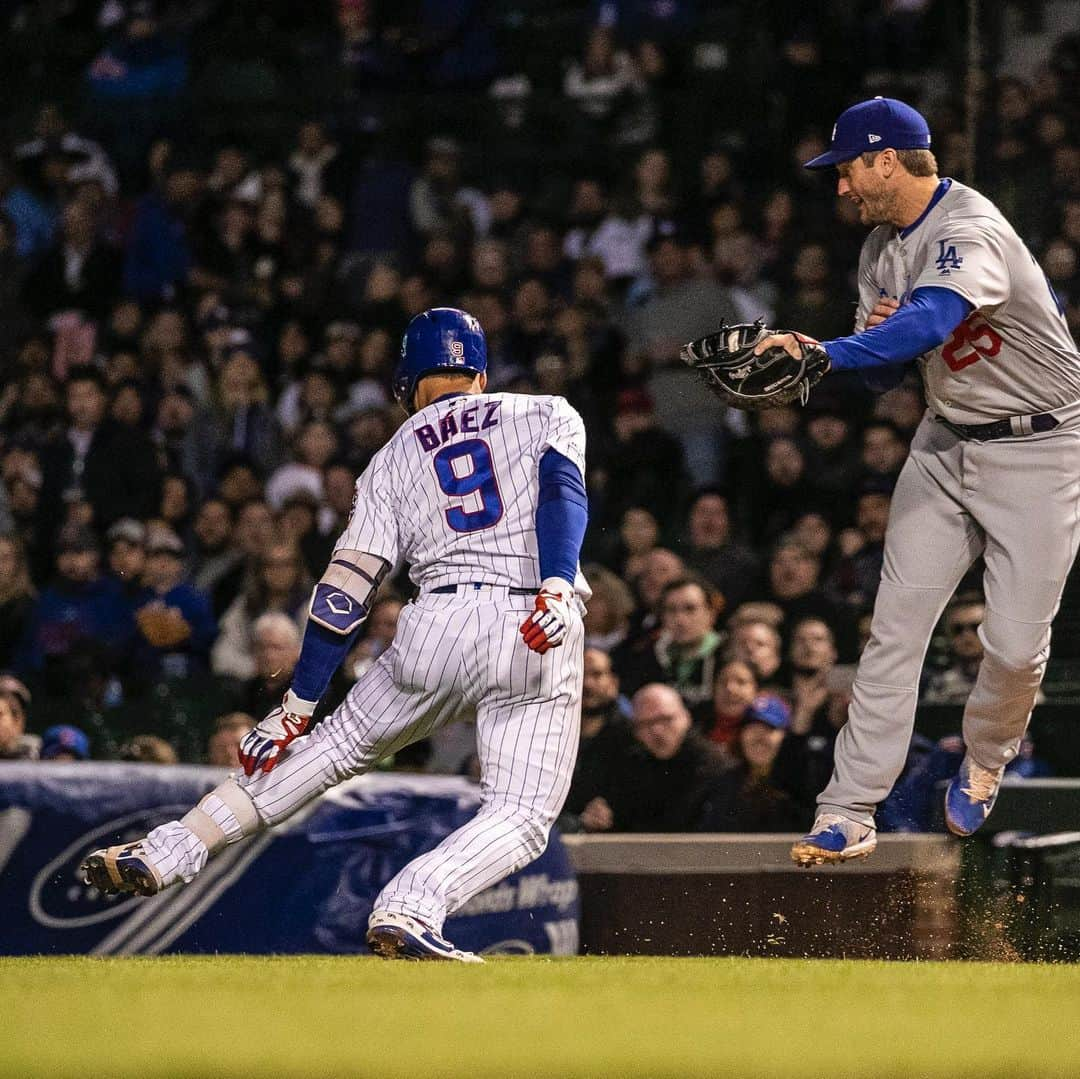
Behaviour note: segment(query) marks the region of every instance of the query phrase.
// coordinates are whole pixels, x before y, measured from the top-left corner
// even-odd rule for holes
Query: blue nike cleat
[[[810,833],[794,844],[791,849],[791,858],[797,864],[804,867],[825,864],[835,864],[868,856],[876,847],[876,829],[835,814],[819,814]]]
[[[374,911],[370,917],[366,941],[373,953],[387,959],[432,960],[447,960],[468,963],[484,963],[483,959],[476,954],[458,949],[438,933],[410,916],[384,911]]]
[[[80,868],[85,883],[96,888],[104,894],[132,893],[144,896],[156,895],[162,888],[162,880],[147,857],[140,842],[126,846],[120,845],[94,851],[81,863]]]
[[[950,782],[945,795],[945,818],[947,827],[952,834],[961,837],[969,836],[978,830],[988,817],[996,801],[1005,767],[992,770],[983,768],[972,760],[970,755],[965,755],[956,778]]]

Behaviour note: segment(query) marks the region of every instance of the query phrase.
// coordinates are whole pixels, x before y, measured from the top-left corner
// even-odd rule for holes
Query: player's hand
[[[257,769],[267,774],[276,766],[285,750],[295,739],[305,734],[317,703],[300,699],[289,689],[283,697],[282,704],[275,708],[254,728],[245,735],[238,748],[238,759],[246,775],[251,777]]]
[[[543,654],[550,648],[562,644],[571,621],[571,604],[574,594],[572,586],[560,578],[548,578],[542,583],[535,600],[534,610],[522,624],[520,630],[526,645],[535,652]]]
[[[599,832],[612,830],[614,823],[614,817],[612,809],[603,797],[597,796],[590,800],[584,808],[580,816],[582,827],[588,832]]]
[[[878,301],[874,308],[868,316],[866,322],[867,329],[877,326],[898,310],[899,306],[899,301],[889,297],[882,297]]]
[[[820,344],[817,340],[809,336],[796,332],[786,332],[769,335],[763,338],[754,348],[754,355],[761,355],[770,348],[778,346],[782,348],[791,356],[796,359],[802,359],[804,354],[801,345],[803,343],[815,345]]]

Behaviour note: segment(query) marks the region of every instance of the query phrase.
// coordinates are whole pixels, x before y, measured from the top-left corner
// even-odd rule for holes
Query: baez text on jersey
[[[437,425],[426,424],[419,427],[413,432],[424,450],[431,452],[459,433],[472,434],[495,427],[500,422],[498,413],[501,402],[495,401],[465,408],[459,415],[452,411],[443,416]]]

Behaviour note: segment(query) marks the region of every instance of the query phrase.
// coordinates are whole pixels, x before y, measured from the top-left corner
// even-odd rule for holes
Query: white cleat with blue
[[[437,932],[410,916],[386,911],[374,911],[370,917],[366,941],[373,953],[385,959],[445,960],[469,963],[484,963],[483,959],[474,953],[458,949]]]
[[[998,796],[1004,768],[986,769],[974,762],[969,755],[965,755],[956,778],[950,782],[945,794],[945,819],[948,830],[956,836],[967,837],[977,831],[988,817]]]
[[[862,824],[836,814],[823,813],[818,815],[810,832],[791,847],[791,858],[797,864],[804,867],[826,864],[835,864],[868,856],[876,847],[876,831],[873,827]]]

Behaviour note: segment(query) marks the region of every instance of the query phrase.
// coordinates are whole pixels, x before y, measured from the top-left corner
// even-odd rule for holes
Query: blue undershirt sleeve
[[[331,679],[341,664],[359,633],[359,625],[352,633],[345,635],[335,633],[308,619],[300,655],[293,673],[291,688],[298,697],[306,701],[318,701],[326,691]]]
[[[536,515],[537,538],[541,580],[556,577],[573,584],[576,576],[580,552],[588,520],[588,500],[581,472],[573,462],[550,447],[539,460],[539,494]]]
[[[927,286],[915,290],[909,302],[880,324],[862,333],[821,343],[830,357],[832,370],[861,370],[905,363],[941,345],[973,309],[972,303],[958,293],[948,288]]]

